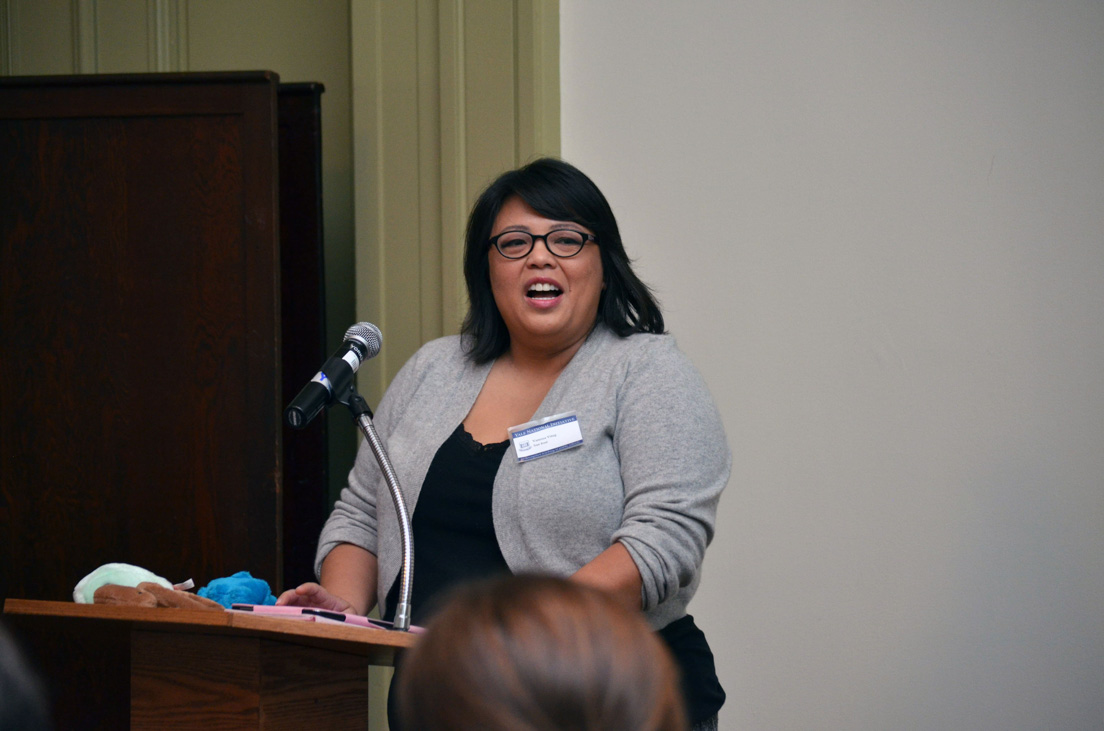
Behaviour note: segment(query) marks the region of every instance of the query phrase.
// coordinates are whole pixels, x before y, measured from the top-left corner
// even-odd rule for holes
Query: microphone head
[[[344,340],[355,340],[363,344],[366,352],[362,360],[370,359],[378,355],[382,344],[382,335],[379,329],[373,324],[366,322],[361,322],[353,325],[345,332]]]

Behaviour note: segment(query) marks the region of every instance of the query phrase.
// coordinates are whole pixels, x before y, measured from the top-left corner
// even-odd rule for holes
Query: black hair
[[[597,320],[622,337],[641,332],[661,334],[665,331],[661,310],[649,288],[634,273],[623,245],[615,217],[606,199],[593,181],[572,165],[554,158],[540,158],[518,169],[506,172],[489,185],[474,204],[467,226],[464,260],[464,272],[469,300],[469,309],[461,329],[467,340],[469,357],[476,363],[485,363],[505,353],[509,349],[510,335],[493,298],[489,273],[489,242],[494,222],[504,203],[515,195],[543,217],[578,224],[594,232],[602,261],[604,287],[599,302]]]

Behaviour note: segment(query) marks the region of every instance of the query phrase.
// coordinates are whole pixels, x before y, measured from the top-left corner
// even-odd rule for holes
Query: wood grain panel
[[[131,640],[131,705],[130,720],[132,729],[298,729],[306,716],[320,728],[367,728],[368,694],[368,660],[363,656],[330,652],[263,638],[184,634],[157,631],[134,631]]]
[[[367,729],[369,701],[368,682],[369,665],[366,658],[354,655],[316,652],[300,646],[263,639],[260,645],[262,670],[261,713],[265,729],[287,729],[298,731],[294,725],[297,719],[309,717],[322,728]]]
[[[6,556],[0,575],[0,596],[66,599],[81,576],[105,562],[136,563],[178,582],[191,577],[199,584],[242,569],[279,583],[280,364],[274,79],[258,75],[248,80],[220,78],[209,95],[192,82],[155,83],[126,77],[83,84],[3,82],[0,130],[0,327],[6,341],[0,359],[0,505]]]
[[[260,713],[260,680],[255,669],[259,666],[260,641],[255,638],[244,638],[136,631],[131,637],[131,729],[231,729],[262,728]],[[180,673],[180,667],[191,668],[194,672]]]

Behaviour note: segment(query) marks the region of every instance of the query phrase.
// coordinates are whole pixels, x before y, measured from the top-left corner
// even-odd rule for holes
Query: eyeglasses
[[[538,239],[543,240],[546,247],[551,254],[559,258],[568,258],[578,255],[588,241],[597,242],[596,236],[570,229],[555,229],[541,236],[522,231],[508,231],[490,238],[489,243],[493,245],[503,257],[510,259],[521,259],[529,255]]]

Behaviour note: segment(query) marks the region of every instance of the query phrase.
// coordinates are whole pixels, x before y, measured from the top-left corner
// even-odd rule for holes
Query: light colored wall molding
[[[464,224],[473,199],[493,176],[540,154],[559,154],[559,17],[557,0],[420,0],[408,3],[389,3],[382,0],[351,0],[357,299],[358,316],[380,325],[388,345],[361,373],[360,386],[377,398],[413,350],[428,340],[457,331],[467,306],[462,270]]]
[[[79,28],[80,10],[75,0],[63,2],[42,2],[38,0],[0,0],[3,4],[0,10],[5,28],[1,29],[5,47],[0,52],[5,73],[15,75],[72,74],[79,72]]]
[[[442,244],[439,256],[441,271],[441,333],[458,331],[466,301],[463,273],[463,233],[470,202],[467,172],[467,148],[465,136],[467,125],[464,61],[466,52],[464,4],[459,0],[440,3],[438,23],[441,30],[438,41],[439,77],[439,111],[441,122],[439,137],[439,176],[441,207]]]
[[[75,72],[83,74],[93,74],[98,72],[97,17],[97,0],[72,0],[71,4],[72,18],[72,32],[73,66]]]
[[[8,76],[14,73],[12,29],[13,25],[11,16],[12,8],[9,0],[0,0],[0,76]]]
[[[149,56],[148,65],[149,70],[155,72],[188,71],[188,59],[187,0],[147,0],[147,28]]]
[[[517,125],[517,157],[520,162],[542,154],[558,154],[560,150],[560,103],[559,24],[558,3],[536,2],[517,3],[515,38],[515,54],[518,71],[516,88],[518,116]]]

